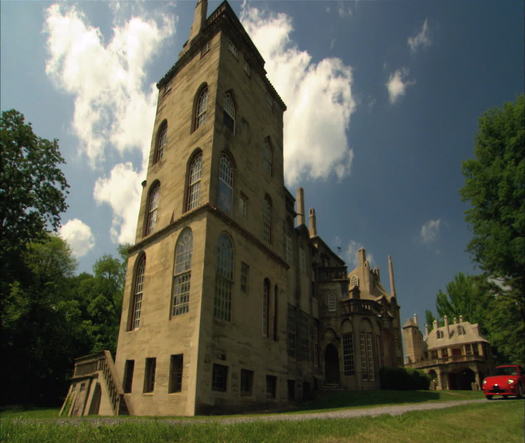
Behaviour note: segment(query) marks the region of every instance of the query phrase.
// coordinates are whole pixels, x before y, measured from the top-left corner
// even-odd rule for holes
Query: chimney
[[[364,264],[366,260],[366,251],[364,248],[360,248],[357,253],[358,263],[358,265],[364,266]]]
[[[389,271],[390,287],[390,293],[391,297],[396,297],[396,293],[394,275],[393,264],[391,256],[388,256],[388,267]]]
[[[304,191],[302,187],[298,188],[296,193],[297,209],[297,225],[300,226],[305,224],[304,203]]]
[[[190,42],[197,36],[204,25],[205,21],[207,17],[207,12],[208,0],[197,0],[194,13],[194,17],[192,25],[190,32],[189,41]]]
[[[417,314],[416,316],[415,312],[413,316],[413,321],[416,326],[418,326]]]
[[[429,327],[428,323],[425,323],[424,331],[425,333],[425,337],[427,337],[429,333]]]
[[[446,314],[444,317],[444,323],[445,329],[447,333],[447,339],[450,335],[449,334],[449,324],[448,317]]]
[[[316,220],[316,216],[315,209],[311,208],[309,211],[309,233],[310,237],[316,237],[317,235]]]

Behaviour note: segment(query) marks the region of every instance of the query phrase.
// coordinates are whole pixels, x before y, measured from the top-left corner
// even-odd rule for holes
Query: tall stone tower
[[[130,408],[136,415],[192,415],[212,408],[261,401],[281,395],[276,382],[278,376],[286,377],[286,301],[278,301],[287,283],[287,264],[282,240],[286,206],[283,173],[283,113],[286,107],[266,77],[263,59],[226,1],[207,18],[207,0],[197,0],[190,35],[175,64],[158,84],[159,95],[146,180],[144,181],[135,243],[130,252],[115,367]]]

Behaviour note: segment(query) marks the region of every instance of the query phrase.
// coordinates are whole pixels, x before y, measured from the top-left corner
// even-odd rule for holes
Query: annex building
[[[405,367],[421,369],[431,377],[432,383],[431,388],[439,390],[457,389],[468,390],[479,390],[484,377],[491,373],[493,366],[489,343],[480,333],[478,324],[473,324],[463,320],[462,315],[450,322],[446,315],[441,326],[436,319],[430,331],[426,324],[424,336],[419,329],[415,315],[403,325],[403,337],[406,349],[406,356]]]
[[[389,257],[390,291],[382,287],[379,270],[371,268],[363,248],[358,253],[356,268],[350,270],[317,234],[315,209],[306,212],[302,188],[293,196],[284,185],[283,156],[283,114],[287,108],[267,78],[264,61],[228,3],[224,2],[208,17],[206,0],[197,0],[191,33],[175,64],[158,83],[159,95],[147,175],[143,188],[135,244],[130,250],[115,364],[108,351],[76,359],[74,376],[62,412],[69,415],[101,414],[184,415],[276,407],[307,398],[320,389],[379,389],[379,368],[403,365],[400,325],[392,262]]]

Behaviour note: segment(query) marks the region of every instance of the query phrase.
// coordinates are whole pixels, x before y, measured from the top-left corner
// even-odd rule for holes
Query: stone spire
[[[390,283],[390,293],[391,297],[396,297],[396,293],[394,275],[393,264],[391,256],[388,256],[388,264]]]

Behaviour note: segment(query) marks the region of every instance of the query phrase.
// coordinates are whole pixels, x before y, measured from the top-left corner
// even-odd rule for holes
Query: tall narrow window
[[[199,94],[197,98],[195,111],[194,130],[198,128],[206,121],[208,100],[208,90],[207,86],[200,89]]]
[[[266,194],[263,204],[263,238],[266,242],[271,243],[272,241],[272,202],[269,196]]]
[[[156,362],[156,358],[146,358],[145,363],[144,382],[144,386],[143,393],[149,393],[154,391],[155,380]]]
[[[276,398],[277,384],[277,376],[267,375],[266,378],[266,396],[268,399],[272,399]]]
[[[248,294],[249,282],[249,272],[250,268],[249,265],[242,261],[241,266],[241,275],[240,280],[241,286],[241,290],[244,294]]]
[[[269,279],[265,278],[263,285],[263,295],[262,318],[262,333],[264,337],[269,337],[270,327],[270,320],[269,316],[270,312],[270,297],[271,285]]]
[[[185,211],[188,211],[192,209],[197,207],[200,203],[200,188],[202,168],[202,154],[203,153],[199,152],[194,155],[190,161],[190,164],[188,170],[187,188],[186,197]]]
[[[217,319],[231,321],[231,298],[233,283],[233,244],[228,234],[224,233],[219,238],[218,242],[217,257],[216,282],[214,304],[214,315]]]
[[[192,247],[192,229],[186,228],[180,235],[177,241],[175,252],[175,261],[173,282],[172,291],[172,296],[171,315],[174,316],[188,312],[189,306],[191,271]]]
[[[359,336],[359,343],[361,362],[361,376],[363,380],[368,381],[375,381],[375,375],[374,354],[372,332],[372,327],[368,320],[362,323],[362,329]]]
[[[227,128],[233,132],[235,132],[235,118],[236,114],[235,105],[231,92],[228,92],[225,94],[223,106],[224,111],[223,116],[223,123]]]
[[[241,369],[241,380],[240,395],[243,396],[250,396],[252,395],[253,387],[253,380],[254,372],[250,370],[245,369]]]
[[[273,151],[272,146],[269,139],[268,138],[264,140],[263,153],[263,167],[267,175],[272,176],[273,172]]]
[[[167,122],[165,119],[161,124],[158,130],[155,145],[153,164],[154,164],[161,160],[163,156],[164,151],[167,139]]]
[[[233,200],[233,169],[231,161],[227,156],[223,154],[220,159],[219,166],[218,200],[218,207],[225,212],[229,214],[232,212]]]
[[[344,375],[354,375],[354,358],[353,341],[353,337],[351,333],[347,333],[342,335],[343,341],[343,355],[344,371]]]
[[[132,387],[134,368],[134,360],[126,360],[124,369],[123,388],[124,393],[131,393],[132,391]]]
[[[274,290],[273,319],[273,340],[277,342],[278,336],[278,287],[279,286],[275,285]]]
[[[134,279],[132,299],[130,317],[129,330],[133,330],[138,328],[140,324],[141,312],[141,308],[143,296],[144,274],[145,273],[146,257],[143,253],[139,258],[136,266]]]
[[[157,222],[158,218],[158,210],[160,195],[160,182],[155,182],[150,189],[148,196],[146,211],[146,221],[144,229],[144,236],[149,235],[153,230]]]
[[[175,355],[171,355],[170,362],[170,366],[169,385],[168,392],[171,393],[177,392],[181,392],[182,388],[183,363],[183,354],[179,354]]]

